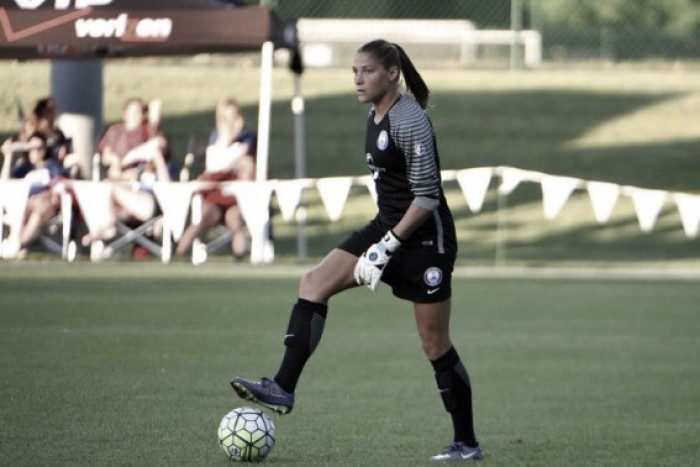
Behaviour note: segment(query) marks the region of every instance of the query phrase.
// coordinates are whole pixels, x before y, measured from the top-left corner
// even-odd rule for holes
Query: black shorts
[[[392,287],[392,292],[396,297],[416,303],[435,303],[443,301],[451,297],[451,280],[455,262],[455,255],[437,253],[433,247],[400,247],[392,256],[382,276],[381,280]],[[353,233],[337,247],[358,257],[373,244],[379,241],[386,232],[374,221]]]

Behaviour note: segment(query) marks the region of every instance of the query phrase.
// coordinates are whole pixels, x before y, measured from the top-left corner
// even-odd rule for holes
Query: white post
[[[272,82],[274,45],[270,41],[263,43],[261,55],[260,96],[258,118],[258,129],[257,133],[258,141],[256,159],[256,182],[265,183],[267,179],[269,151],[269,144],[272,96]],[[274,249],[269,236],[269,220],[268,225],[263,231],[262,236],[251,233],[251,263],[270,263],[274,258]]]
[[[522,0],[511,0],[511,35],[512,33],[510,48],[510,71],[518,71],[522,69],[522,59],[520,51],[521,43],[522,21],[523,12],[522,9]]]
[[[294,80],[294,96],[292,100],[292,111],[294,115],[294,131],[295,175],[298,180],[306,177],[305,121],[305,107],[302,89],[301,75],[295,75]],[[308,253],[307,239],[305,230],[306,222],[306,207],[304,201],[303,191],[300,196],[300,202],[296,216],[297,224],[297,239],[298,261],[303,264],[307,261]]]

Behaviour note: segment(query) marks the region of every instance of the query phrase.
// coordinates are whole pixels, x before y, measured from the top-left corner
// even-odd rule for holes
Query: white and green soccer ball
[[[273,422],[262,410],[246,407],[240,407],[229,412],[222,418],[218,430],[218,437],[221,448],[230,460],[238,462],[259,462],[265,459],[271,451],[275,443],[275,428]]]

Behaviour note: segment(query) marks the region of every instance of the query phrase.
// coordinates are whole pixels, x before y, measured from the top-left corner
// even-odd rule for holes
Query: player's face
[[[388,70],[381,65],[370,53],[359,52],[355,55],[352,68],[354,77],[354,83],[358,101],[362,103],[379,103],[385,95],[394,88],[395,82],[392,78],[396,70]]]

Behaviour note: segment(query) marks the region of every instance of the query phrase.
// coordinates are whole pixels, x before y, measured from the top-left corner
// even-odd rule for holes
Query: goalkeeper
[[[371,104],[368,116],[364,151],[367,164],[376,186],[378,214],[368,225],[354,232],[301,279],[298,300],[292,310],[284,342],[286,349],[279,370],[273,379],[265,378],[255,382],[234,376],[231,385],[238,395],[282,414],[291,412],[294,402],[294,391],[305,364],[319,343],[328,311],[327,303],[332,296],[349,288],[364,285],[374,291],[380,282],[387,283],[396,297],[413,303],[416,324],[422,347],[434,370],[439,393],[451,417],[454,434],[452,442],[432,460],[478,460],[483,454],[474,435],[470,381],[466,370],[450,340],[449,323],[451,308],[451,278],[457,250],[454,221],[441,186],[440,165],[433,126],[425,111],[428,103],[429,89],[401,46],[382,40],[375,40],[364,45],[357,51],[353,64],[354,83],[358,102]],[[410,94],[400,92],[400,82],[402,77]]]

